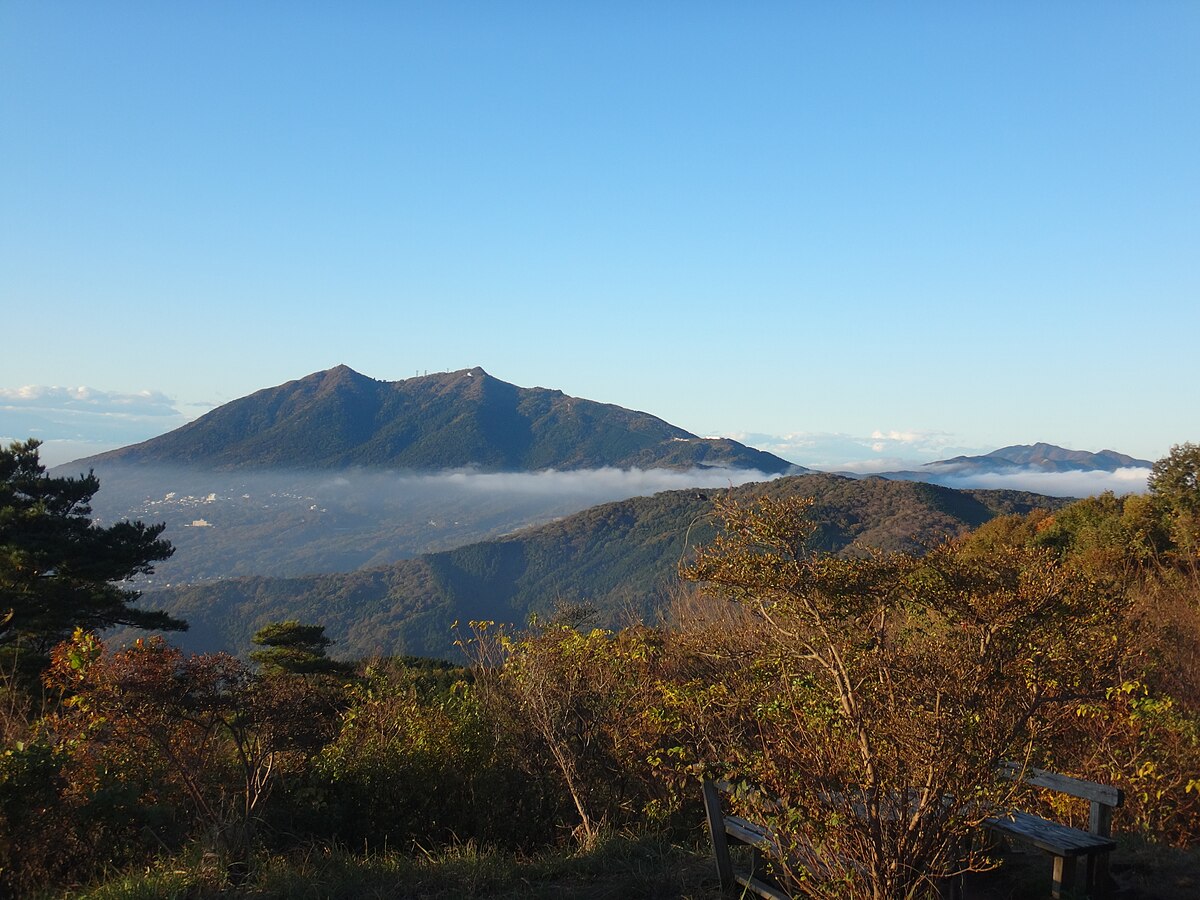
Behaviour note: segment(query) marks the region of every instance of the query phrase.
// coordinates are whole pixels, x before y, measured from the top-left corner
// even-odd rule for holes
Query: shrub
[[[808,550],[815,528],[807,518],[808,500],[764,498],[753,508],[721,506],[726,532],[701,551],[684,573],[751,609],[763,623],[763,644],[755,673],[741,685],[760,691],[753,715],[760,735],[751,746],[739,746],[740,734],[720,749],[732,775],[747,777],[778,800],[769,821],[784,847],[785,866],[813,897],[909,897],[933,890],[936,882],[958,870],[987,864],[963,846],[978,821],[1014,790],[994,776],[999,760],[1028,757],[1049,734],[1052,706],[1103,694],[1115,677],[1121,606],[1109,587],[1043,550],[1002,540],[986,547],[966,542],[944,546],[919,559],[900,554],[843,560]]]

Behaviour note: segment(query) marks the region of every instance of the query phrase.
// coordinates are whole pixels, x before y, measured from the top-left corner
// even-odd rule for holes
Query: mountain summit
[[[341,365],[232,401],[167,434],[83,461],[187,465],[219,470],[276,468],[333,469],[353,466],[421,470],[472,468],[484,471],[582,470],[605,467],[689,469],[695,467],[752,469],[771,474],[806,471],[783,459],[727,439],[701,438],[649,414],[569,396],[557,390],[518,387],[495,378],[479,367],[391,382],[374,380]]]

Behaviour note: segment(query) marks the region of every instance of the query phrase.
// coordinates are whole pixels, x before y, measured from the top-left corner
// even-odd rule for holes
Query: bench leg
[[[960,874],[947,878],[940,879],[937,885],[937,894],[938,900],[963,900],[964,894],[964,876]]]
[[[1086,887],[1089,897],[1096,898],[1104,898],[1109,896],[1112,890],[1112,881],[1109,871],[1109,853],[1100,853],[1089,857],[1087,861],[1087,878]]]
[[[956,874],[938,879],[936,886],[938,900],[963,900],[964,894],[964,874],[959,870]],[[953,858],[953,867],[960,870],[970,854],[973,842],[973,835],[969,833],[961,838],[956,847]]]
[[[1051,895],[1054,900],[1063,900],[1065,891],[1073,891],[1076,883],[1076,857],[1054,856],[1052,888]]]
[[[720,882],[722,890],[727,892],[733,890],[735,885],[731,858],[725,831],[724,818],[718,790],[712,782],[703,781],[703,794],[709,831]]]

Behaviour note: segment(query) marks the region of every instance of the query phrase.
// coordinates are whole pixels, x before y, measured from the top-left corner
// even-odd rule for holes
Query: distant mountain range
[[[480,367],[390,382],[373,380],[343,365],[232,401],[167,434],[71,464],[75,466],[126,463],[192,466],[217,471],[276,469],[329,470],[362,467],[425,471],[467,468],[487,472],[523,472],[612,468],[667,469],[718,468],[753,469],[770,475],[808,471],[781,458],[728,439],[699,437],[649,414],[565,395],[559,390],[519,387],[494,378]]]
[[[191,631],[171,638],[189,649],[247,651],[253,631],[269,622],[293,618],[325,624],[341,656],[416,654],[453,657],[451,622],[486,618],[524,625],[530,612],[548,613],[561,601],[594,604],[602,623],[614,623],[626,612],[648,617],[663,609],[675,585],[676,568],[692,547],[713,537],[712,507],[717,492],[746,503],[759,495],[799,495],[815,497],[814,517],[820,524],[815,548],[850,555],[871,549],[920,551],[946,537],[973,528],[998,514],[1061,507],[1065,500],[1012,491],[960,491],[929,484],[811,474],[717,491],[698,490],[674,491],[601,505],[548,524],[495,540],[463,546],[368,570],[292,578],[234,578],[146,593],[143,605],[167,609],[191,623]]]
[[[1002,448],[980,456],[961,456],[929,463],[921,468],[934,472],[999,472],[1014,469],[1031,469],[1048,472],[1083,471],[1115,471],[1120,468],[1150,468],[1154,463],[1110,450],[1103,450],[1097,453],[1067,449],[1042,442],[1029,445],[1015,445]]]
[[[680,486],[723,487],[808,470],[731,440],[701,438],[649,414],[568,396],[557,390],[515,387],[476,368],[391,382],[377,381],[341,366],[234,400],[167,435],[57,468],[68,475],[93,466],[103,485],[92,506],[101,521],[134,518],[165,523],[178,553],[159,567],[151,587],[244,575],[291,576],[375,567],[500,536],[607,502]],[[882,478],[964,486],[967,479],[991,473],[1111,469],[1150,463],[1110,451],[1094,454],[1037,444],[1004,448],[982,456],[940,460],[913,471],[883,473]]]
[[[864,478],[817,474],[731,440],[699,437],[649,414],[565,395],[558,390],[516,387],[475,368],[391,382],[377,381],[341,366],[235,400],[168,434],[57,469],[68,473],[91,465],[102,480],[93,508],[101,522],[129,517],[166,522],[177,552],[146,584],[145,602],[188,620],[193,629],[177,639],[188,649],[247,651],[253,631],[267,622],[293,618],[324,623],[342,655],[399,654],[453,655],[450,622],[480,618],[524,623],[531,612],[548,613],[561,601],[593,603],[603,623],[615,623],[624,612],[650,617],[664,608],[680,560],[713,534],[711,516],[715,491],[746,502],[761,494],[814,496],[819,550],[854,554],[870,548],[917,551],[1001,513],[1061,507],[1065,500],[1018,492],[953,490],[966,478],[993,473],[1114,470],[1151,464],[1111,451],[1088,453],[1041,444],[1007,447],[982,456],[941,460],[911,471]]]

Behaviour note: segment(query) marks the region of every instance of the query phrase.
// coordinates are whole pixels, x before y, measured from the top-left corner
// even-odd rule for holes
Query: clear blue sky
[[[804,463],[927,458],[1036,440],[1154,458],[1200,432],[1200,3],[926,3],[484,2],[0,3],[0,293],[6,334],[0,361],[0,434],[123,443],[170,428],[211,406],[342,362],[380,380],[479,365],[501,379],[646,410],[697,433],[733,435]]]

